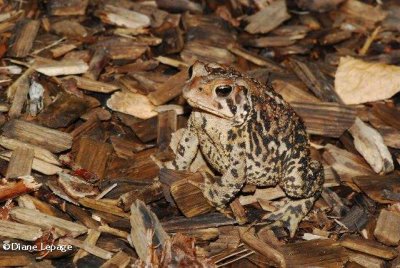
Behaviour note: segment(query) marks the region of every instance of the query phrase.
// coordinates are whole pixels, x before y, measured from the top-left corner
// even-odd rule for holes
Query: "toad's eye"
[[[192,77],[193,73],[193,66],[190,66],[188,70],[188,78],[190,79]]]
[[[224,98],[228,96],[229,96],[232,91],[232,87],[228,85],[222,85],[217,87],[216,86],[215,92],[218,97],[222,97]]]

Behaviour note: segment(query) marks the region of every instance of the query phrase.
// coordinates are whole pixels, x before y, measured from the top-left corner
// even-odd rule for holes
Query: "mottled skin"
[[[207,162],[222,175],[212,181],[207,178],[201,188],[205,197],[216,207],[222,209],[241,189],[245,183],[254,184],[258,186],[273,186],[279,184],[291,200],[288,204],[281,209],[269,215],[267,221],[276,226],[282,226],[288,228],[292,237],[301,219],[307,214],[321,190],[324,177],[322,166],[318,161],[311,160],[310,155],[309,143],[303,122],[290,106],[271,88],[230,68],[226,68],[215,64],[206,64],[197,61],[188,72],[190,77],[183,91],[183,95],[194,109],[178,146],[175,160],[166,164],[166,167],[181,170],[188,169],[199,148]]]

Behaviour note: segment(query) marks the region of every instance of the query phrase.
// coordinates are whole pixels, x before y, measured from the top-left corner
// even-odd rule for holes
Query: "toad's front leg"
[[[243,186],[245,182],[245,161],[240,159],[240,155],[241,155],[239,147],[233,147],[230,156],[230,160],[226,170],[221,177],[214,178],[214,182],[211,182],[206,176],[204,185],[202,188],[203,194],[213,206],[220,210],[224,208],[229,201],[234,198],[236,194],[240,191]]]
[[[198,137],[195,129],[193,126],[193,120],[194,119],[190,118],[188,123],[188,127],[185,129],[183,134],[179,142],[176,152],[176,156],[174,160],[164,163],[164,167],[169,169],[180,170],[187,170],[190,166],[197,153],[198,149],[199,143]]]

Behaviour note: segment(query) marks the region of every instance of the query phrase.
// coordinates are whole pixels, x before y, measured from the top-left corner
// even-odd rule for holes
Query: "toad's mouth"
[[[208,107],[197,102],[198,103],[195,103],[188,98],[186,98],[187,101],[192,108],[193,106],[193,110],[196,111],[196,110],[199,111],[207,113],[215,116],[229,120],[230,120],[234,117],[232,116],[228,116],[215,110],[211,109]]]

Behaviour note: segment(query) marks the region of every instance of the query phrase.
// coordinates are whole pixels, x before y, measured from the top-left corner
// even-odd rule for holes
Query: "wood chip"
[[[35,68],[30,67],[20,76],[18,78],[12,85],[8,87],[7,92],[7,98],[9,99],[13,99],[17,93],[15,92],[20,91],[22,91],[18,88],[21,87],[25,88],[29,83],[29,78],[35,70],[33,69]],[[21,95],[23,94],[21,93],[20,93]]]
[[[9,267],[7,266],[14,267],[18,267],[31,265],[35,262],[35,258],[27,253],[23,252],[7,252],[4,251],[0,252],[0,265],[2,266]]]
[[[358,267],[379,268],[384,268],[386,263],[385,262],[385,261],[379,258],[373,257],[369,255],[357,253],[352,251],[348,251],[349,261],[350,261]]]
[[[47,6],[51,15],[60,16],[85,15],[86,9],[89,2],[89,0],[66,0],[68,1],[60,0],[57,0],[49,2]]]
[[[29,91],[30,89],[30,83],[28,77],[23,77],[25,75],[21,75],[23,78],[17,80],[13,85],[15,85],[16,86],[12,97],[12,103],[8,113],[11,119],[12,118],[16,118],[20,116],[27,100]],[[25,74],[30,75],[31,71],[31,70],[28,69],[25,73]],[[10,86],[9,90],[13,87],[11,86]]]
[[[185,68],[175,75],[171,77],[161,86],[155,91],[150,93],[147,98],[155,105],[160,105],[165,103],[176,97],[181,94],[183,85],[184,85],[187,79],[188,74],[187,73],[187,69]]]
[[[124,212],[122,209],[116,206],[117,201],[116,199],[115,204],[110,204],[109,202],[102,200],[98,200],[87,198],[80,198],[78,201],[82,206],[94,209],[103,212],[110,213],[110,214],[125,218],[129,218],[129,214]]]
[[[116,85],[102,82],[93,80],[88,78],[75,76],[70,76],[72,77],[66,77],[66,79],[70,78],[74,79],[77,83],[78,88],[94,92],[105,93],[110,93],[120,89],[120,87]]]
[[[155,162],[150,159],[149,155],[155,152],[151,150],[145,150],[147,151],[140,152],[135,155],[135,157],[127,159],[116,159],[108,164],[107,175],[105,175],[109,178],[119,178],[123,177],[133,181],[144,181],[151,182],[154,178],[158,176],[159,168]]]
[[[160,151],[163,151],[168,150],[171,141],[172,135],[177,129],[177,116],[175,111],[173,110],[167,110],[169,111],[165,111],[158,114],[158,121],[157,142]]]
[[[238,224],[242,225],[249,221],[248,220],[248,219],[245,208],[242,206],[238,198],[236,198],[230,203],[230,207],[236,220],[237,220]]]
[[[148,119],[157,115],[157,113],[153,111],[155,107],[146,96],[140,94],[132,93],[127,91],[115,92],[107,102],[107,106],[112,110],[135,116],[142,119]]]
[[[273,188],[257,189],[253,195],[241,195],[239,198],[240,202],[242,205],[246,205],[254,203],[257,203],[260,199],[263,200],[272,200],[280,198],[286,196],[282,189],[278,186],[277,186]]]
[[[83,243],[89,245],[95,246],[101,234],[102,233],[98,231],[93,229],[89,229],[88,232],[87,236]],[[88,255],[90,253],[81,248],[75,255],[73,259],[73,263],[77,263],[78,260]]]
[[[342,100],[337,96],[333,86],[329,80],[325,76],[315,63],[305,61],[298,58],[292,57],[288,62],[290,67],[300,80],[304,82],[311,91],[321,100],[327,102],[335,102],[342,103]]]
[[[112,24],[129,28],[139,28],[146,27],[150,25],[150,18],[143,14],[127,9],[110,5],[106,5],[104,9],[97,14],[104,23]]]
[[[8,52],[9,55],[13,57],[23,57],[27,56],[32,48],[35,39],[40,27],[40,22],[37,20],[24,19],[19,22],[16,26],[16,30],[14,33],[11,49]]]
[[[378,257],[388,260],[394,259],[394,258],[398,256],[399,253],[394,249],[383,245],[375,241],[353,237],[346,237],[346,238],[340,241],[340,245],[347,248],[364,253]]]
[[[380,21],[384,19],[387,15],[386,11],[382,10],[380,6],[375,7],[357,0],[352,0],[350,1],[346,1],[346,3],[340,9],[350,17],[355,19],[362,20],[367,26],[372,27],[375,23]]]
[[[66,245],[70,245],[83,249],[91,254],[92,254],[100,258],[105,259],[107,260],[112,258],[113,254],[112,253],[101,248],[81,241],[76,239],[70,238],[62,238],[59,243]]]
[[[284,0],[278,0],[273,2],[269,6],[265,7],[253,15],[246,18],[248,24],[245,29],[248,32],[253,34],[258,33],[266,33],[272,30],[291,17],[287,12],[286,3]]]
[[[148,246],[154,243],[161,246],[156,248],[156,251],[160,252],[166,242],[169,238],[168,234],[164,230],[159,221],[157,217],[144,203],[139,200],[137,200],[135,204],[132,204],[131,209],[131,214],[130,218],[131,226],[131,230],[130,237],[137,253],[140,259],[144,261],[151,256],[149,256]],[[149,231],[151,234],[149,238]]]
[[[74,199],[78,199],[84,197],[88,197],[97,195],[99,192],[93,185],[83,180],[65,173],[62,172],[57,175],[59,175],[58,180],[57,180],[59,184],[68,195]]]
[[[110,59],[109,55],[107,51],[104,47],[100,47],[95,50],[95,51],[90,61],[88,70],[83,76],[89,79],[93,80],[97,80],[101,72],[105,66],[106,66]]]
[[[257,65],[264,67],[273,72],[277,72],[280,73],[285,72],[283,68],[282,69],[279,65],[268,59],[255,54],[248,51],[236,45],[230,44],[228,46],[229,51],[239,56],[244,58],[249,61]]]
[[[80,24],[77,20],[65,19],[67,20],[64,20],[58,21],[53,24],[51,24],[51,29],[59,35],[65,36],[76,39],[82,39],[88,35],[88,32],[85,27]]]
[[[306,131],[311,134],[319,135],[338,138],[347,130],[353,125],[356,117],[356,113],[355,109],[347,106],[331,103],[305,103],[293,102],[291,104],[294,109],[299,116],[304,120],[306,127]]]
[[[382,243],[390,246],[398,246],[400,241],[400,213],[393,212],[383,209],[380,213],[378,219],[374,232],[374,236]]]
[[[181,232],[186,230],[199,229],[214,227],[230,225],[236,223],[236,219],[231,219],[227,217],[220,213],[210,213],[190,218],[182,217],[167,221],[163,222],[162,224],[166,231],[171,232]]]
[[[0,235],[3,237],[20,239],[26,241],[35,241],[40,238],[43,234],[40,228],[38,227],[33,226],[9,221],[1,220],[0,221]]]
[[[385,123],[399,130],[400,130],[400,123],[397,119],[400,115],[400,110],[397,109],[393,107],[391,108],[384,104],[380,104],[378,103],[373,106],[373,107],[371,111],[373,115],[377,117]]]
[[[37,226],[46,229],[55,228],[59,235],[63,235],[67,234],[75,237],[87,232],[87,228],[85,226],[59,218],[42,213],[36,210],[29,209],[17,207],[11,210],[10,214],[13,219],[22,223],[28,223],[31,225]]]
[[[187,179],[183,178],[171,184],[171,193],[177,205],[183,214],[187,217],[191,217],[195,216],[209,212],[213,210],[213,208],[208,202],[203,195],[200,189],[188,182]],[[203,178],[201,174],[190,174],[186,177],[196,182],[203,182]]]
[[[323,156],[324,160],[338,173],[342,181],[351,181],[353,177],[358,176],[367,175],[371,175],[375,173],[370,169],[368,164],[361,158],[345,150],[339,148],[330,144],[326,144]]]
[[[200,42],[194,41],[186,44],[180,55],[182,59],[190,64],[194,64],[197,60],[205,62],[216,62],[222,64],[228,65],[233,63],[235,59],[233,55],[225,48],[210,45],[206,45]]]
[[[97,101],[91,102],[90,98],[83,98],[76,95],[63,92],[60,92],[56,97],[53,102],[46,107],[37,117],[39,123],[44,126],[52,128],[59,128],[66,127],[76,121],[79,117],[85,113],[91,108],[98,105]]]
[[[4,201],[8,199],[11,199],[37,190],[43,185],[40,183],[36,182],[35,178],[31,176],[22,176],[17,182],[11,181],[12,182],[7,182],[0,186],[0,201]]]
[[[24,121],[20,120],[10,120],[3,128],[3,135],[9,138],[17,139],[17,140],[39,146],[49,150],[50,152],[57,153],[70,149],[72,144],[72,137],[67,133],[55,130]]]
[[[57,58],[60,57],[73,50],[78,47],[74,44],[62,44],[50,50],[52,54],[53,58]]]
[[[103,179],[107,165],[108,159],[112,152],[112,148],[110,144],[97,141],[97,140],[87,137],[82,137],[79,142],[79,149],[76,158],[74,162],[82,168],[91,172],[96,175],[99,179]]]
[[[275,80],[271,81],[275,91],[281,95],[282,95],[283,99],[291,104],[296,102],[315,103],[319,102],[321,101],[312,94],[308,92],[306,88],[302,88],[300,87],[296,84],[292,82],[285,79],[273,79]]]
[[[272,246],[262,241],[256,237],[248,227],[241,227],[239,230],[240,236],[243,242],[247,245],[252,249],[256,251],[266,257],[267,260],[272,262],[274,265],[278,265],[280,267],[287,267],[286,261],[285,257],[282,252],[278,250]]]
[[[17,147],[12,153],[7,170],[6,177],[7,178],[14,178],[31,175],[32,162],[33,162],[34,157],[34,153],[33,149],[29,148]]]
[[[330,239],[325,239],[321,240],[314,240],[292,244],[283,245],[280,250],[285,258],[288,267],[307,267],[311,266],[332,267],[342,267],[347,260],[348,260],[348,256],[345,251],[344,248],[339,245],[339,242],[334,241]]]
[[[162,189],[161,184],[160,182],[154,182],[154,183],[148,186],[146,186],[139,190],[135,190],[127,192],[121,195],[118,202],[123,209],[125,211],[129,211],[131,206],[136,200],[140,200],[144,202],[145,204],[156,201],[157,200],[163,197],[163,193]]]
[[[384,204],[388,203],[392,203],[396,200],[391,200],[385,194],[386,191],[393,191],[397,192],[400,191],[400,183],[399,178],[400,178],[398,174],[393,174],[389,175],[381,176],[376,175],[368,176],[362,176],[353,178],[354,183],[373,200],[379,203],[383,203]]]
[[[107,225],[102,225],[98,227],[98,230],[104,233],[111,234],[111,235],[119,237],[124,239],[128,238],[129,234],[130,233],[114,228],[110,227]]]
[[[320,43],[323,45],[330,45],[338,43],[351,38],[352,37],[352,33],[351,31],[335,30],[337,31],[330,32],[320,39]]]
[[[300,0],[296,0],[297,5],[301,8],[304,9],[319,12],[324,12],[332,10],[336,8],[340,3],[344,2],[344,0],[322,0],[316,1]]]
[[[112,267],[124,268],[128,266],[132,259],[128,254],[122,251],[116,253],[112,258],[103,264],[100,268],[114,268]]]
[[[62,168],[53,164],[47,162],[39,159],[38,158],[34,158],[32,164],[32,169],[46,175],[54,175],[62,171]],[[10,160],[12,153],[13,152],[2,152],[4,153],[0,153],[0,158],[5,160],[8,161]]]
[[[50,63],[38,64],[35,68],[36,71],[44,74],[48,76],[70,75],[76,74],[80,74],[84,73],[88,70],[89,66],[84,61],[80,60],[73,61],[71,60],[66,60],[62,61],[55,61]]]

